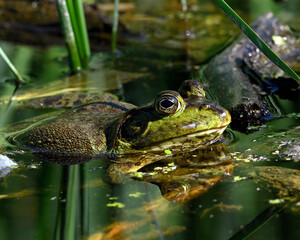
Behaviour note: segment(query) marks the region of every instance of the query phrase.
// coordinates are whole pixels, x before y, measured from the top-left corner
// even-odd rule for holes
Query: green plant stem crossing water
[[[66,0],[56,0],[57,7],[64,34],[66,44],[69,52],[71,64],[71,67],[74,72],[76,72],[80,71],[82,67],[79,56],[77,46],[75,39],[74,31],[72,27],[69,11],[68,9]]]
[[[88,62],[91,54],[86,24],[84,13],[83,5],[81,0],[68,0],[68,5],[69,9],[73,9],[72,15],[71,13],[70,13],[73,29],[77,29],[74,32],[79,54],[79,55],[83,68],[87,68],[88,66]]]
[[[255,33],[247,23],[243,21],[241,17],[223,0],[214,0],[217,5],[228,15],[231,19],[243,32],[267,57],[276,65],[299,83],[300,83],[300,79],[298,75],[279,57],[275,54],[265,42]]]
[[[0,48],[0,54],[9,67],[12,72],[16,78],[17,82],[20,83],[24,82],[22,77],[14,66],[9,59],[1,47]]]
[[[78,72],[82,69],[88,67],[88,64],[91,53],[90,52],[90,47],[89,43],[87,30],[82,2],[81,0],[56,0],[57,7],[63,29],[66,44],[70,55],[71,67],[74,72]]]

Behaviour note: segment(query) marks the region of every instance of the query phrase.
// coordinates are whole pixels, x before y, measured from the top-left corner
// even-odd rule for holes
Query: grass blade
[[[57,7],[64,34],[66,44],[69,52],[71,64],[71,69],[75,72],[79,72],[82,68],[81,62],[80,60],[74,33],[73,28],[71,22],[70,14],[68,9],[66,0],[56,0]]]
[[[264,41],[252,30],[250,26],[246,24],[236,12],[223,0],[214,0],[217,5],[228,15],[231,19],[243,32],[267,57],[282,70],[299,83],[300,83],[300,79],[298,75],[280,58],[276,55]]]
[[[89,59],[91,54],[90,47],[87,30],[84,12],[83,5],[81,0],[73,0],[72,3],[73,1],[74,16],[71,16],[72,26],[76,25],[75,39],[76,39],[78,49],[81,61],[82,64],[84,68],[87,68],[88,66]]]
[[[240,240],[247,239],[256,231],[260,228],[266,223],[274,217],[281,211],[285,208],[285,205],[280,205],[278,206],[271,206],[267,208],[257,216],[249,223],[243,228],[231,237],[229,240]]]
[[[79,165],[73,165],[68,167],[68,171],[69,175],[67,192],[66,205],[66,215],[64,233],[64,239],[69,240],[77,239],[76,238],[76,223],[78,215],[78,211],[77,211],[79,199],[78,193],[79,185]]]
[[[11,62],[1,47],[0,48],[0,54],[9,67],[13,74],[16,78],[17,83],[23,83],[24,81],[23,79],[17,70]]]
[[[118,21],[119,12],[118,14],[119,2],[119,0],[115,0],[114,3],[114,7],[113,20],[112,37],[112,42],[111,46],[112,54],[114,54],[116,50],[117,41],[117,37]]]
[[[75,11],[74,5],[73,4],[73,0],[66,0],[67,8],[69,13],[71,25],[73,30],[75,42],[76,42],[76,46],[78,51],[79,57],[81,60],[81,50],[80,46],[82,45],[80,36],[79,29],[77,21],[77,17]]]

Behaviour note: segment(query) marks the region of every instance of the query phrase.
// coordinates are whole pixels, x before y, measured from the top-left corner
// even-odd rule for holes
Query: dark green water
[[[42,161],[29,152],[19,151],[5,151],[5,155],[20,165],[4,177],[0,178],[0,239],[128,239],[229,239],[237,233],[236,239],[243,239],[243,234],[249,235],[253,231],[249,239],[298,239],[300,210],[299,193],[299,162],[291,160],[282,154],[285,148],[292,140],[299,139],[299,104],[272,96],[281,113],[278,118],[269,121],[261,130],[249,135],[231,131],[233,137],[226,147],[234,158],[234,177],[228,177],[200,195],[186,202],[174,202],[166,200],[156,185],[127,178],[121,184],[111,184],[107,176],[108,161],[100,159],[74,166],[63,166]],[[203,64],[238,35],[239,31],[227,17],[210,1],[204,0],[194,4],[185,22],[178,1],[134,1],[133,9],[119,16],[132,30],[145,33],[142,39],[133,39],[128,43],[119,47],[121,53],[113,63],[108,55],[95,53],[91,63],[92,71],[68,78],[67,52],[63,46],[56,46],[45,49],[36,48],[0,41],[1,46],[21,73],[29,79],[30,83],[18,89],[12,102],[8,102],[14,91],[14,84],[4,80],[11,74],[5,64],[1,61],[0,70],[0,123],[3,127],[21,120],[40,115],[49,111],[25,106],[22,102],[33,97],[68,92],[87,92],[92,93],[110,91],[122,96],[125,101],[138,105],[146,104],[160,91],[168,89],[177,89],[182,81],[190,78]],[[299,31],[299,5],[296,0],[278,4],[271,0],[263,1],[254,0],[250,1],[228,1],[248,22],[267,11],[272,11],[284,21]],[[284,168],[278,176],[268,178],[268,181],[259,181],[255,169],[260,166]]]

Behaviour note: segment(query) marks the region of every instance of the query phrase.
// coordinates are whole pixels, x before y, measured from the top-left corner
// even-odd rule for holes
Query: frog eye
[[[203,88],[197,80],[185,80],[181,85],[178,92],[185,98],[192,97],[190,96],[195,96],[205,98],[205,92]]]
[[[156,97],[154,105],[157,112],[163,115],[172,115],[178,112],[183,106],[183,100],[180,95],[176,92],[172,91],[168,91],[166,92],[162,92]]]

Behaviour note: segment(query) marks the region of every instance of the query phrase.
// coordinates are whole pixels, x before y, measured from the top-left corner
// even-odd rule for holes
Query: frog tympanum
[[[181,86],[178,92],[174,91],[164,91],[158,94],[153,102],[143,107],[137,107],[133,105],[115,100],[101,101],[82,105],[71,109],[64,112],[58,116],[49,118],[38,122],[22,130],[12,134],[8,139],[10,142],[22,148],[29,149],[35,152],[48,153],[67,153],[86,154],[92,156],[96,156],[104,153],[117,154],[121,154],[140,151],[144,152],[149,151],[174,150],[187,151],[194,149],[202,145],[208,145],[216,141],[230,122],[231,118],[229,112],[213,101],[206,99],[203,89],[196,80],[186,80]]]

